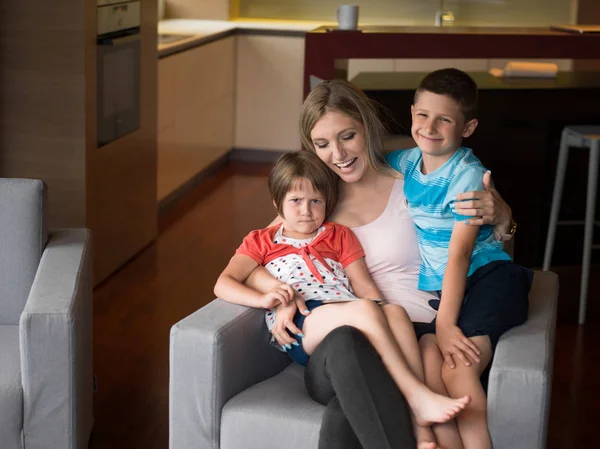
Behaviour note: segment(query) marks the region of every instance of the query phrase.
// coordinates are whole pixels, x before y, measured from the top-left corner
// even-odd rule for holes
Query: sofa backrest
[[[38,180],[0,178],[0,325],[17,325],[21,314],[24,308],[47,238],[47,233],[45,219],[45,184]]]

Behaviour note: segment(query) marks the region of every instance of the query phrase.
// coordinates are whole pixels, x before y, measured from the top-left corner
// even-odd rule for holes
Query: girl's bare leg
[[[352,326],[362,331],[381,357],[384,364],[406,399],[414,413],[417,424],[427,426],[435,422],[445,422],[459,414],[467,405],[471,399],[467,396],[457,399],[453,399],[436,394],[424,385],[412,371],[390,329],[385,315],[379,306],[372,301],[366,300],[359,300],[346,303],[325,305],[314,309],[310,315],[306,317],[303,328],[304,337],[302,341],[304,349],[310,355],[318,345],[331,330],[344,325]]]
[[[448,392],[452,395],[469,395],[472,400],[469,406],[456,420],[464,449],[491,449],[492,445],[487,423],[487,398],[480,381],[480,376],[492,359],[492,350],[489,336],[477,336],[469,338],[478,346],[481,352],[479,363],[472,361],[471,366],[466,366],[462,363],[456,363],[456,368],[449,368],[445,362],[441,370],[443,380]]]
[[[424,367],[425,383],[432,391],[443,395],[448,396],[448,392],[442,378],[442,370],[443,358],[437,342],[437,337],[433,334],[425,334],[419,341]],[[455,420],[451,420],[445,423],[435,424],[432,427],[437,443],[444,449],[463,449],[461,438],[458,429],[457,424]]]
[[[412,323],[404,308],[397,305],[389,304],[385,304],[382,308],[394,337],[407,361],[412,371],[421,382],[425,383],[424,370],[419,346],[416,337]],[[419,426],[414,422],[415,433],[418,444],[418,449],[434,449],[438,448],[435,436],[430,426]]]

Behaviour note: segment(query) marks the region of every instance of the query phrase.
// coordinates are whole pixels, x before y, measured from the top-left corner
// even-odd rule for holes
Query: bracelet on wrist
[[[497,241],[503,242],[508,241],[512,239],[517,229],[517,224],[515,220],[513,219],[509,230],[508,233],[501,233],[494,231],[494,236]]]

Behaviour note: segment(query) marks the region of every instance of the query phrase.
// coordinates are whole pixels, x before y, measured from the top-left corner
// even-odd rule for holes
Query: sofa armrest
[[[289,357],[271,346],[264,319],[264,310],[249,308],[228,303],[217,298],[204,307],[177,323],[171,328],[170,343],[169,431],[169,449],[187,449],[191,448],[218,449],[220,442],[221,411],[223,406],[230,398],[249,387],[278,373],[291,362]]]
[[[25,446],[29,449],[86,449],[93,421],[92,401],[93,389],[92,356],[92,306],[91,237],[87,229],[57,230],[50,234],[48,242],[43,253],[23,312],[20,318],[20,344],[24,409],[23,437]]]
[[[488,387],[488,418],[490,431],[495,448],[512,448],[541,449],[545,447],[550,400],[558,292],[558,278],[555,273],[536,271],[534,277],[529,297],[529,316],[526,323],[510,330],[502,336],[497,346],[490,372]]]

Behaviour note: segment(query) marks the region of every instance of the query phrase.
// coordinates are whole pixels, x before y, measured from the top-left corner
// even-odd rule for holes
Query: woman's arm
[[[491,224],[495,226],[495,233],[500,234],[507,234],[511,228],[513,221],[511,208],[502,198],[498,192],[493,186],[491,179],[491,172],[488,170],[483,177],[483,183],[486,190],[466,192],[457,195],[457,200],[454,204],[457,214],[477,217],[468,220],[464,223],[476,227],[486,224]]]
[[[372,299],[384,299],[381,293],[372,279],[369,273],[363,256],[345,267],[345,272],[348,278],[356,296],[359,298]]]
[[[479,227],[466,225],[463,221],[459,221],[454,224],[448,252],[448,261],[443,279],[442,292],[436,323],[436,332],[440,348],[445,361],[454,368],[453,356],[458,356],[467,366],[471,364],[466,356],[467,355],[477,361],[479,351],[476,345],[467,338],[458,327],[457,323],[465,292],[466,283],[471,257]]]
[[[270,308],[280,304],[288,303],[293,297],[293,289],[289,286],[271,277],[275,282],[270,284],[269,288],[265,289],[262,293],[243,284],[247,277],[260,265],[251,258],[243,254],[235,254],[230,261],[228,265],[218,278],[214,288],[214,292],[216,296],[228,302],[255,308]]]

